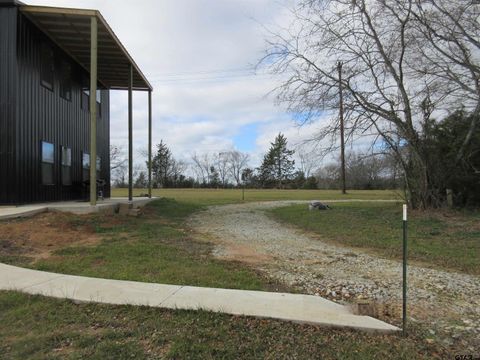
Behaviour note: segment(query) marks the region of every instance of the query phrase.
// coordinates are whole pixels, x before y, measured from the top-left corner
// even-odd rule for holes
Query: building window
[[[72,156],[71,149],[67,147],[62,146],[61,151],[61,163],[62,185],[67,186],[71,185],[72,183],[71,169],[72,161]]]
[[[45,185],[53,185],[54,183],[54,144],[46,142],[42,142],[41,166],[41,170],[42,184]]]
[[[87,153],[83,153],[82,158],[82,179],[85,183],[85,181],[89,181],[90,177],[90,155]]]
[[[69,101],[71,100],[72,92],[72,73],[71,66],[68,62],[64,61],[63,61],[61,65],[61,69],[60,74],[61,75],[60,82],[60,96],[65,99]]]
[[[41,48],[41,85],[53,91],[54,75],[55,70],[54,61],[54,53],[52,47],[46,43],[42,43]]]

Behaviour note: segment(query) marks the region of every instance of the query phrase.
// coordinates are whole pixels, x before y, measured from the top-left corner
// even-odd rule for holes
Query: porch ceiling
[[[90,66],[90,17],[96,17],[98,21],[98,80],[105,88],[127,90],[129,83],[129,64],[133,66],[133,90],[153,90],[151,85],[103,17],[98,11],[94,10],[47,7],[40,6],[20,6],[19,9],[62,49],[89,72]]]

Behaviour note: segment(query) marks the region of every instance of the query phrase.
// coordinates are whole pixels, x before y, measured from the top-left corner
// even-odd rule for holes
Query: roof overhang
[[[98,25],[98,40],[97,71],[98,81],[108,89],[128,90],[129,86],[129,77],[130,65],[132,65],[133,75],[133,90],[153,90],[151,85],[103,17],[97,10],[20,5],[18,9],[38,27],[54,42],[85,69],[90,72],[90,53],[91,45],[90,40],[91,18],[96,16]]]

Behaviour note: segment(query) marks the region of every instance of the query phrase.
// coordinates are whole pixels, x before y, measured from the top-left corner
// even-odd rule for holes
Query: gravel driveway
[[[194,232],[215,243],[214,255],[220,258],[244,261],[274,278],[297,288],[303,292],[326,297],[339,302],[349,302],[370,301],[375,315],[398,323],[401,300],[401,263],[376,256],[357,249],[348,248],[323,241],[321,237],[279,223],[267,216],[266,209],[304,202],[278,201],[217,206],[213,206],[202,212],[194,215],[188,222]],[[413,320],[427,325],[432,336],[441,339],[445,346],[453,346],[478,351],[480,335],[480,277],[410,265],[409,270],[409,288],[410,314]]]

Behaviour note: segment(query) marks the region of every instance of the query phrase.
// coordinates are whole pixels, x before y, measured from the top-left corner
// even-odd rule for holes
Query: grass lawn
[[[265,320],[231,316],[200,311],[175,311],[143,307],[90,304],[75,304],[70,301],[31,296],[13,292],[0,292],[0,358],[5,359],[156,359],[162,358],[177,359],[208,359],[212,358],[233,359],[274,359],[285,358],[310,359],[315,358],[332,359],[431,359],[436,353],[429,344],[405,339],[397,335],[375,335],[353,331],[325,329],[310,326],[270,320]]]
[[[0,257],[3,262],[34,268],[39,270],[95,277],[172,284],[257,290],[269,289],[270,283],[251,270],[235,263],[220,261],[210,257],[211,245],[207,243],[193,240],[182,227],[184,219],[193,212],[202,208],[198,205],[178,202],[170,199],[164,199],[151,203],[145,210],[145,214],[137,218],[96,214],[82,216],[72,215],[62,218],[62,222],[67,224],[69,228],[77,228],[82,231],[89,227],[93,234],[102,238],[98,243],[93,244],[66,246],[55,251],[49,257],[28,263],[28,257],[6,256]],[[29,220],[17,220],[25,222]]]
[[[274,217],[279,220],[319,234],[322,239],[349,246],[370,249],[382,255],[390,258],[401,259],[402,249],[402,210],[400,204],[390,203],[334,203],[332,211],[309,211],[305,205],[294,205],[270,210]],[[409,258],[434,266],[457,270],[472,274],[480,274],[480,212],[456,211],[411,211],[409,215]]]
[[[0,291],[0,358],[5,359],[84,359],[227,358],[276,358],[372,359],[376,358],[409,359],[441,357],[444,349],[424,341],[427,335],[419,326],[413,327],[409,339],[404,339],[396,335],[383,336],[353,331],[325,329],[312,326],[210,313],[201,311],[175,311],[142,307],[92,304],[75,304],[69,301],[26,295],[15,292]],[[177,284],[261,290],[289,290],[271,281],[244,265],[216,260],[210,256],[211,244],[194,240],[184,225],[184,220],[191,214],[204,208],[205,204],[232,202],[227,196],[212,196],[209,191],[191,192],[192,202],[180,192],[178,201],[170,199],[157,200],[146,207],[145,214],[136,219],[126,216],[45,214],[46,225],[59,232],[76,231],[97,238],[93,243],[63,246],[52,252],[48,257],[36,259],[21,251],[15,255],[15,247],[7,246],[8,253],[3,253],[0,245],[0,261],[49,271],[88,276]],[[13,221],[28,224],[31,219]],[[375,213],[385,211],[380,206]]]
[[[401,192],[392,190],[353,190],[344,195],[338,190],[289,190],[263,189],[259,190],[255,189],[245,189],[245,201],[297,200],[316,200],[351,199],[366,199],[370,200],[383,199],[401,199]],[[206,205],[234,203],[242,201],[242,189],[152,189],[152,195],[156,197],[163,197],[172,198],[178,201]],[[112,197],[124,197],[128,196],[128,189],[122,188],[114,188],[112,191]],[[147,193],[147,189],[134,189],[134,196]]]

